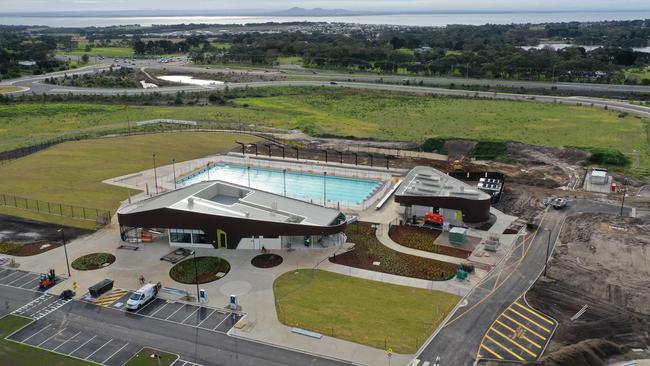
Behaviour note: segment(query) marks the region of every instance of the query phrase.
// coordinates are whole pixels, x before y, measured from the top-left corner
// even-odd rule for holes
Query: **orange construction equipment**
[[[50,269],[48,273],[44,273],[40,274],[39,281],[39,287],[42,289],[46,289],[56,284],[56,278],[54,269]]]
[[[441,215],[437,213],[431,212],[426,212],[424,216],[424,220],[425,224],[427,223],[431,223],[439,225],[443,225],[444,221],[444,217]]]
[[[153,235],[149,233],[142,233],[141,236],[142,242],[147,243],[152,242],[153,240]]]

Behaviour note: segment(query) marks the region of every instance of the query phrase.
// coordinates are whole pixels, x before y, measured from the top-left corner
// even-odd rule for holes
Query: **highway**
[[[421,363],[428,361],[432,366],[437,357],[440,357],[439,366],[471,366],[476,360],[478,350],[484,335],[490,327],[497,316],[528,290],[542,273],[544,266],[549,236],[551,241],[551,250],[560,232],[562,223],[566,217],[580,212],[596,212],[618,214],[620,206],[589,201],[577,200],[571,202],[563,211],[549,209],[542,218],[536,231],[519,240],[508,257],[499,265],[466,297],[457,310],[448,320],[428,341],[415,356]],[[631,211],[626,209],[625,215]]]

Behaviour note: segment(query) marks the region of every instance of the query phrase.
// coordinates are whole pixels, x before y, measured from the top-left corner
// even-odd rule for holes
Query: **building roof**
[[[164,208],[182,211],[188,211],[219,216],[225,216],[245,219],[298,224],[327,226],[332,225],[341,212],[337,210],[255,189],[221,181],[205,181],[162,194],[121,208],[118,213],[127,214],[150,211]]]
[[[594,168],[591,172],[591,176],[594,177],[603,177],[603,178],[607,177],[607,173],[608,173],[606,169],[602,169]]]
[[[399,189],[397,190],[396,195],[407,196],[420,196],[427,197],[431,196],[440,197],[454,197],[472,200],[485,200],[490,199],[490,195],[477,189],[476,188],[433,168],[425,166],[419,166],[414,168],[408,173]]]

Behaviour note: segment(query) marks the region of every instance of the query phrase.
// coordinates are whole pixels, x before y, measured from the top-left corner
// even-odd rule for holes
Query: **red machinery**
[[[40,274],[39,281],[39,287],[42,289],[46,289],[56,284],[56,277],[54,269],[50,269],[48,273],[44,273]]]
[[[426,212],[424,216],[424,223],[426,224],[430,224],[443,225],[444,221],[444,217],[441,215],[437,213],[431,212]]]

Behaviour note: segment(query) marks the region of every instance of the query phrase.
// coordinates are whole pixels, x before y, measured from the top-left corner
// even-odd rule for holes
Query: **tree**
[[[83,54],[83,56],[81,58],[82,63],[84,63],[85,64],[89,62],[89,58],[88,54]]]
[[[396,36],[395,36],[391,38],[390,43],[392,45],[393,49],[399,49],[403,47],[406,43],[406,41]]]

